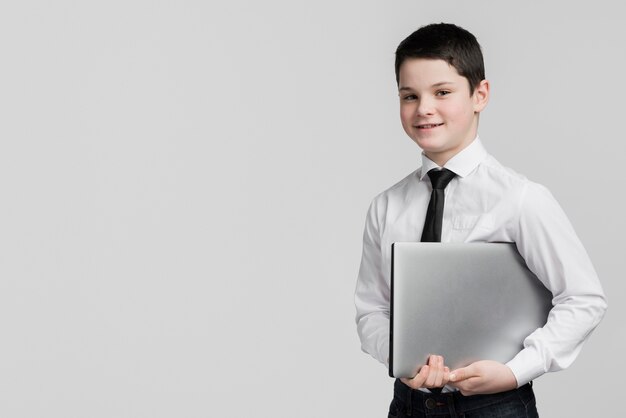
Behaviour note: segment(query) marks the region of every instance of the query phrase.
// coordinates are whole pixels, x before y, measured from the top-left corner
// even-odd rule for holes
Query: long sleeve
[[[380,224],[375,201],[369,207],[364,229],[362,257],[356,286],[355,297],[357,330],[361,341],[362,350],[371,355],[383,364],[387,364],[389,352],[389,313],[390,291],[387,275],[383,271],[383,263],[381,251]]]
[[[560,370],[569,366],[578,355],[584,342],[603,317],[607,304],[600,282],[588,256],[567,217],[549,191],[540,185],[529,183],[522,196],[515,232],[515,241],[519,251],[530,268],[553,294],[553,306],[545,326],[535,331],[524,340],[524,349],[513,359],[507,363],[515,375],[520,386],[547,372]]]

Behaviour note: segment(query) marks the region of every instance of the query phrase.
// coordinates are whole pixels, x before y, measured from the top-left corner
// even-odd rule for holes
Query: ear
[[[474,112],[477,113],[481,112],[486,106],[489,100],[490,92],[490,83],[486,80],[482,80],[479,84],[474,90],[472,97],[474,104]]]

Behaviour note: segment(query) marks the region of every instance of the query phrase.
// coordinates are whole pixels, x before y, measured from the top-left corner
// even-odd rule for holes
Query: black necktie
[[[422,242],[440,242],[441,238],[444,201],[444,190],[447,185],[457,174],[445,168],[441,170],[433,169],[428,172],[432,186],[432,190],[430,200],[428,207],[421,239]]]
[[[440,242],[441,238],[444,201],[444,189],[457,174],[445,168],[441,170],[433,169],[428,172],[432,186],[432,190],[425,221],[421,239],[422,242]],[[443,388],[430,388],[429,391],[436,394],[440,394]]]

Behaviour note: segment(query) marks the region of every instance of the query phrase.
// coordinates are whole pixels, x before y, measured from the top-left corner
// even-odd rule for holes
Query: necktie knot
[[[431,181],[432,187],[434,189],[443,190],[456,175],[455,173],[445,168],[440,170],[434,169],[431,170],[427,173]]]

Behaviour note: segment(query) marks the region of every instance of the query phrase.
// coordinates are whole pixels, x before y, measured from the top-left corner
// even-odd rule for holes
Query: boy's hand
[[[517,388],[517,381],[513,373],[507,365],[494,361],[484,360],[473,363],[466,367],[452,371],[449,377],[449,381],[451,385],[459,389],[463,395],[490,394],[511,390]]]
[[[442,356],[435,355],[431,355],[428,360],[428,364],[423,366],[415,377],[411,379],[401,378],[402,382],[413,389],[424,388],[443,387],[448,382],[450,370],[444,364],[444,360]]]

